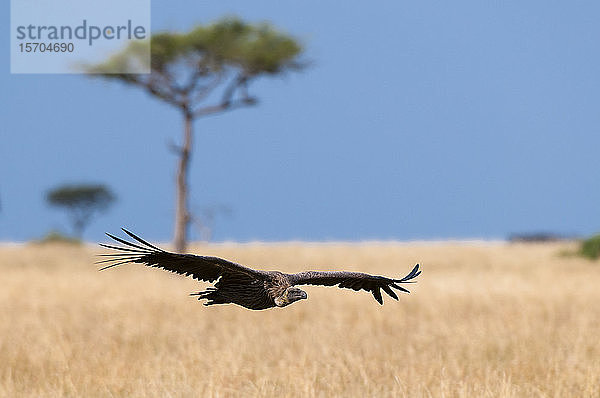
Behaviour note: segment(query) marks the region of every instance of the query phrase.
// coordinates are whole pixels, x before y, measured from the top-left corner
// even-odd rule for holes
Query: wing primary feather
[[[133,249],[121,247],[116,246],[112,245],[105,244],[99,243],[100,246],[111,249],[124,251],[136,253],[142,253],[147,254],[152,252],[151,251],[147,249],[143,249],[143,251],[142,252],[138,249]]]
[[[112,259],[108,259],[97,261],[93,264],[99,264],[117,261],[125,261],[125,259],[123,258],[110,258]],[[141,258],[138,256],[133,256],[135,257],[126,258],[127,262],[132,262],[135,260],[137,260]]]
[[[113,235],[109,233],[106,233],[106,235],[120,243],[124,244],[128,246],[137,248],[138,249],[146,251],[150,251],[150,249],[140,246],[131,242],[126,241]]]
[[[121,228],[125,233],[140,243],[144,244],[145,245],[161,252],[163,252],[165,251],[151,244],[137,236],[131,232],[125,229],[126,228]]]
[[[147,253],[143,253],[137,252],[138,253],[133,252],[131,253],[124,253],[106,254],[98,254],[95,256],[104,257],[120,257],[133,256],[144,255]]]
[[[397,280],[394,280],[394,282],[408,283],[412,283],[414,282],[409,282],[410,280],[416,278],[419,274],[420,276],[421,272],[419,269],[419,264],[416,264],[414,268],[412,269],[410,273],[401,279]]]
[[[410,291],[405,288],[394,283],[393,283],[388,286],[390,286],[398,290],[408,293],[410,293]]]
[[[379,302],[379,304],[383,305],[383,299],[379,287],[374,287],[372,291],[372,293],[377,302]]]
[[[383,285],[382,288],[387,294],[393,298],[393,299],[398,300],[398,297],[396,293],[387,285]]]
[[[125,261],[117,262],[117,263],[109,265],[99,269],[99,271],[102,271],[106,269],[130,262],[131,261],[127,260]]]

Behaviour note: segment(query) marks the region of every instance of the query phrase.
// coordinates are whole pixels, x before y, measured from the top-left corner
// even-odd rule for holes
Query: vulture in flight
[[[376,301],[383,305],[382,290],[398,301],[398,297],[393,289],[408,293],[407,289],[398,284],[405,283],[412,283],[421,272],[418,263],[407,276],[397,279],[356,272],[336,271],[307,271],[294,274],[288,274],[277,271],[265,271],[252,269],[221,258],[188,254],[178,254],[165,251],[147,242],[129,231],[121,229],[137,242],[130,242],[107,233],[109,237],[126,246],[122,247],[100,243],[101,246],[120,251],[116,253],[99,255],[109,257],[97,263],[109,263],[102,270],[126,263],[140,263],[148,266],[160,268],[207,282],[217,282],[206,290],[190,294],[198,297],[198,300],[206,299],[204,306],[233,303],[252,310],[260,310],[275,307],[284,307],[297,301],[308,298],[306,292],[295,286],[300,285],[316,285],[331,286],[371,292]]]

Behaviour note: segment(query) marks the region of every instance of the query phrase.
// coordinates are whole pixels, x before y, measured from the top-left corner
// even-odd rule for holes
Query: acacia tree
[[[74,234],[77,238],[81,239],[84,230],[91,220],[94,214],[107,210],[112,205],[115,200],[115,196],[108,187],[103,185],[87,184],[70,184],[59,186],[47,192],[46,199],[49,204],[53,206],[65,208],[69,214],[73,228]]]
[[[134,42],[122,52],[113,56],[104,63],[90,67],[89,72],[142,88],[153,96],[173,106],[180,111],[184,122],[182,145],[174,147],[178,157],[176,180],[176,193],[174,239],[175,249],[180,252],[185,250],[188,228],[192,218],[188,208],[188,171],[192,149],[193,121],[199,117],[220,113],[257,104],[257,99],[249,94],[248,87],[251,82],[260,76],[276,76],[291,70],[298,70],[303,66],[299,59],[302,49],[298,41],[289,35],[279,32],[266,23],[253,25],[234,18],[228,18],[206,26],[198,26],[186,33],[173,33],[165,32],[152,35],[150,39],[151,56],[150,60],[151,74],[118,74],[106,73],[111,70],[127,70],[126,65],[140,64],[142,57],[139,43]]]

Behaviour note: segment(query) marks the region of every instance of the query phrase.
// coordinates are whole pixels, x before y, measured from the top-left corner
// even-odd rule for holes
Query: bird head
[[[296,301],[303,299],[307,299],[307,295],[306,292],[296,287],[293,286],[286,289],[284,293],[280,296],[275,298],[275,304],[279,307],[284,307]]]

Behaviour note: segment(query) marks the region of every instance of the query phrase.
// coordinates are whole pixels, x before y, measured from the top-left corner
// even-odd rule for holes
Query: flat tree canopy
[[[46,201],[52,206],[65,208],[69,214],[71,218],[75,235],[81,237],[83,230],[90,221],[94,213],[105,211],[115,200],[115,196],[106,186],[97,184],[68,184],[57,187],[47,192]]]
[[[298,41],[286,34],[279,32],[267,23],[255,25],[247,23],[236,18],[227,18],[205,26],[198,26],[186,33],[161,32],[151,35],[151,74],[128,74],[110,73],[111,70],[124,70],[126,65],[139,63],[143,61],[142,43],[133,42],[121,52],[110,57],[106,62],[88,67],[88,72],[143,87],[153,95],[188,112],[194,117],[226,110],[228,107],[254,103],[255,99],[250,97],[246,89],[249,81],[261,75],[277,75],[289,70],[300,70],[305,64],[297,59],[303,48]],[[213,106],[205,107],[199,106],[215,89],[223,84],[227,85],[221,97]],[[239,102],[234,104],[235,94],[239,95]]]

